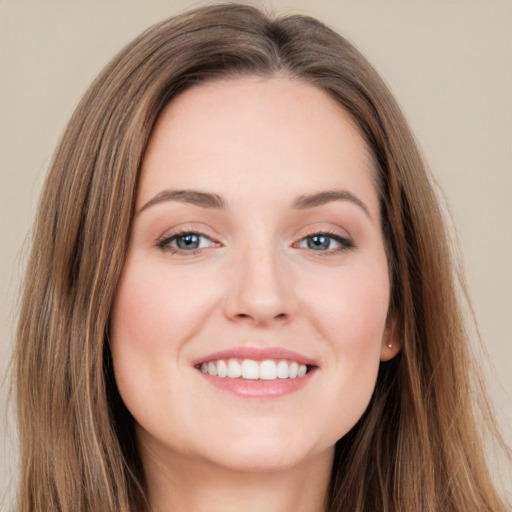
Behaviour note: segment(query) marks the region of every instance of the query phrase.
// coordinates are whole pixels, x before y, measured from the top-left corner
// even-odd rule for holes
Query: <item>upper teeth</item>
[[[307,372],[307,366],[293,361],[289,361],[281,360],[277,362],[273,360],[255,361],[257,360],[246,359],[240,362],[235,359],[229,359],[228,361],[222,360],[213,361],[202,363],[200,368],[203,373],[218,377],[239,378],[254,380],[270,380],[303,377]]]

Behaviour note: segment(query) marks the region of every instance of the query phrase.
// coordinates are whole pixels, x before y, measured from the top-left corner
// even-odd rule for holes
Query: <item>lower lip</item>
[[[219,389],[233,393],[240,396],[251,398],[273,398],[283,396],[297,391],[301,389],[309,383],[315,370],[311,370],[305,376],[291,379],[261,380],[235,379],[227,377],[216,377],[200,372],[199,373],[205,380]]]

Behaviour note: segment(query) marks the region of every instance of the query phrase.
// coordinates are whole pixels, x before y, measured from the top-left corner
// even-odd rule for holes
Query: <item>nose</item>
[[[240,256],[230,271],[230,281],[224,303],[224,312],[227,318],[232,321],[243,322],[259,326],[267,326],[273,324],[283,324],[289,322],[297,313],[297,300],[294,290],[294,279],[282,258],[273,250],[257,251],[248,250]]]

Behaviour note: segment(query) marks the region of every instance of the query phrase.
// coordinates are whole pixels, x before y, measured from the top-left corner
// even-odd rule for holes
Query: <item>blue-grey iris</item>
[[[315,235],[307,238],[307,245],[309,249],[318,250],[322,250],[329,249],[330,243],[331,241],[331,237],[323,235]]]
[[[190,234],[181,235],[176,238],[176,246],[180,249],[197,249],[200,244],[200,236],[191,232]]]

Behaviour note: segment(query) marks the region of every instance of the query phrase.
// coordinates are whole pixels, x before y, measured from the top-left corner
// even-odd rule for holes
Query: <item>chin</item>
[[[197,456],[209,461],[213,465],[237,472],[276,472],[289,470],[298,467],[314,458],[321,456],[331,457],[334,452],[334,448],[337,438],[336,434],[332,432],[323,436],[313,435],[318,430],[313,430],[307,425],[301,425],[296,422],[277,422],[275,419],[256,423],[252,428],[235,428],[225,429],[214,438],[212,430],[205,439],[213,441],[195,446],[195,450]]]
[[[244,473],[255,473],[288,471],[294,468],[298,468],[302,465],[309,462],[310,459],[315,458],[321,455],[330,456],[334,453],[334,446],[325,448],[319,452],[306,449],[306,446],[283,446],[283,443],[277,446],[264,440],[254,440],[249,446],[232,446],[219,452],[203,454],[207,456],[211,464],[233,472]]]

